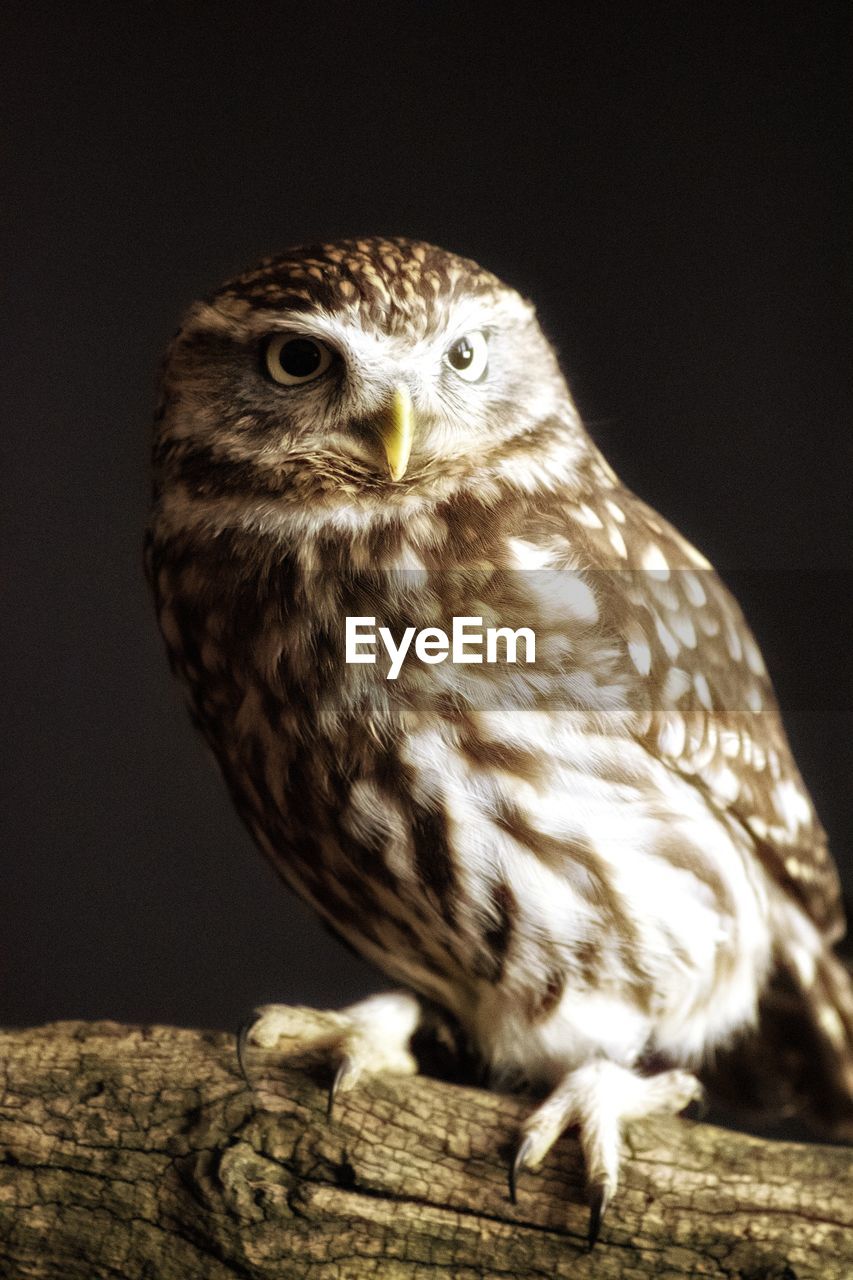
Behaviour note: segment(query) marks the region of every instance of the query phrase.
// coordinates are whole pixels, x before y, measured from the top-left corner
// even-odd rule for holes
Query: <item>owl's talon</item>
[[[588,1197],[590,1212],[587,1239],[587,1243],[589,1251],[593,1249],[599,1237],[601,1224],[612,1195],[612,1190],[608,1183],[595,1183],[589,1189]]]
[[[674,1069],[646,1077],[616,1063],[600,1058],[571,1070],[525,1122],[526,1135],[518,1150],[510,1175],[510,1193],[513,1198],[518,1175],[523,1168],[539,1168],[556,1141],[567,1128],[577,1125],[588,1180],[590,1212],[588,1238],[590,1249],[597,1240],[604,1214],[617,1189],[621,1151],[621,1132],[624,1122],[656,1113],[678,1113],[692,1101],[701,1097],[703,1092],[695,1076],[684,1070]]]
[[[345,1054],[339,1064],[329,1090],[326,1115],[329,1121],[333,1118],[334,1106],[339,1093],[346,1091],[356,1082],[358,1074],[351,1055]]]
[[[236,1034],[236,1054],[239,1071],[249,1091],[254,1094],[254,1086],[249,1076],[247,1066],[247,1051],[250,1033],[256,1021],[256,1015],[254,1012],[242,1022]]]
[[[420,1018],[420,1004],[415,996],[407,992],[390,992],[370,997],[354,1005],[327,1015],[329,1025],[307,1036],[296,1011],[287,1006],[271,1005],[261,1006],[243,1025],[238,1033],[237,1054],[241,1071],[249,1087],[254,1088],[246,1072],[246,1048],[250,1043],[274,1051],[282,1040],[287,1042],[287,1052],[302,1055],[307,1052],[332,1056],[337,1068],[326,1100],[326,1116],[331,1119],[339,1095],[356,1087],[361,1081],[383,1074],[399,1075],[416,1074],[417,1064],[408,1047]]]
[[[512,1203],[517,1205],[517,1185],[519,1176],[525,1169],[529,1167],[527,1161],[533,1146],[532,1138],[528,1135],[523,1138],[518,1147],[513,1160],[510,1165],[508,1173],[509,1195]]]

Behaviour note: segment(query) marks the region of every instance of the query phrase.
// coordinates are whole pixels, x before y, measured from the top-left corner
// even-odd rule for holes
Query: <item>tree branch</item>
[[[578,1146],[571,1135],[558,1142],[541,1173],[524,1175],[517,1208],[506,1196],[506,1167],[527,1102],[424,1078],[379,1079],[340,1097],[332,1121],[325,1114],[331,1064],[305,1055],[296,1038],[285,1054],[251,1051],[254,1098],[238,1075],[233,1036],[163,1027],[140,1029],[112,1024],[59,1023],[0,1035],[0,1274],[5,1277],[54,1277],[58,1280],[236,1280],[361,1280],[506,1280],[713,1277],[771,1280],[832,1279],[853,1276],[853,1176],[849,1149],[763,1141],[684,1120],[658,1119],[628,1129],[622,1185],[592,1255],[585,1248],[587,1216]],[[294,1028],[310,1034],[325,1026],[322,1013],[294,1009]]]

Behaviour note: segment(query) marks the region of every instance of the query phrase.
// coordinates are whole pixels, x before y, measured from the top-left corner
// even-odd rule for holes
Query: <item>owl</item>
[[[830,948],[843,932],[838,880],[819,821],[791,754],[762,657],[737,605],[700,552],[618,480],[582,425],[554,353],[529,302],[476,263],[430,245],[396,237],[309,245],[263,261],[190,309],[167,354],[153,446],[153,499],[145,561],[170,659],[244,823],[279,874],[343,941],[388,974],[399,989],[338,1012],[331,1051],[337,1065],[334,1091],[352,1089],[372,1073],[414,1071],[411,1038],[423,1019],[441,1010],[499,1088],[523,1085],[535,1094],[509,1175],[512,1196],[523,1170],[535,1170],[564,1129],[578,1125],[588,1180],[591,1242],[617,1186],[623,1122],[655,1112],[679,1112],[701,1093],[697,1075],[744,1046],[784,1107],[802,1106],[835,1131],[851,1131],[853,1007],[849,978]],[[286,1026],[283,1009],[261,1008],[248,1039],[272,1047]],[[392,675],[379,639],[409,647]],[[536,639],[533,661],[510,651],[525,630]],[[442,641],[461,618],[467,640],[458,654]],[[356,624],[361,643],[348,650],[347,629]]]

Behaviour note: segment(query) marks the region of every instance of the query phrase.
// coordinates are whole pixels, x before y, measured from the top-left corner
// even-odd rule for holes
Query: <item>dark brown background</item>
[[[4,855],[0,1019],[14,1024],[71,1015],[233,1026],[255,1001],[273,998],[335,1005],[383,983],[316,928],[250,846],[172,688],[140,572],[140,537],[145,515],[147,434],[158,355],[188,301],[259,255],[311,237],[378,232],[424,237],[477,258],[536,299],[594,433],[626,481],[676,522],[719,566],[741,597],[767,654],[800,760],[848,873],[853,827],[849,373],[849,151],[846,4],[536,4],[497,21],[492,4],[208,3],[3,5],[4,189],[5,505]]]

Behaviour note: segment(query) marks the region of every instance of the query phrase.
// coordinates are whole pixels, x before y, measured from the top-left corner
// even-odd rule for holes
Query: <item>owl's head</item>
[[[377,238],[303,247],[264,261],[191,308],[166,357],[163,403],[155,440],[155,477],[159,488],[180,486],[187,498],[313,504],[327,510],[370,504],[403,504],[421,496],[442,497],[474,479],[516,472],[563,484],[587,442],[553,352],[528,301],[475,263],[425,243]]]

